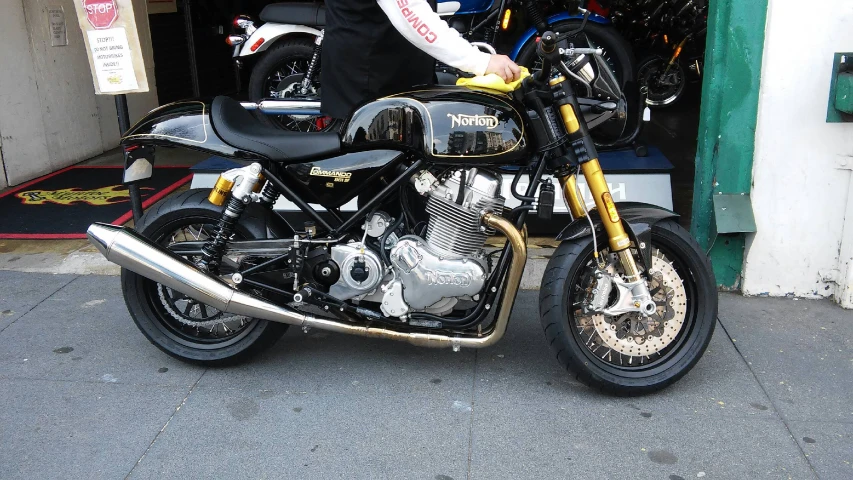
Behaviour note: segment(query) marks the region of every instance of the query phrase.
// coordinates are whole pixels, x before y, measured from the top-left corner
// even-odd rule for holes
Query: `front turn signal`
[[[604,204],[608,214],[609,218],[612,223],[618,223],[620,219],[614,202],[610,193],[606,192],[602,194],[602,200]]]
[[[502,30],[506,30],[509,28],[511,16],[511,9],[506,9],[503,15],[503,17],[501,23],[501,28]]]

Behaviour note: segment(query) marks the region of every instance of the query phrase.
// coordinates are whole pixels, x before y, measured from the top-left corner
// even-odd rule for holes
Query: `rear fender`
[[[656,223],[671,218],[677,218],[678,214],[664,208],[649,204],[637,202],[620,202],[616,204],[622,222],[629,236],[638,249],[643,262],[647,271],[651,268],[651,230]],[[556,240],[561,241],[573,241],[587,237],[592,234],[588,219],[584,217],[574,220],[557,235]],[[601,220],[597,210],[593,210],[588,213],[595,229],[596,235],[605,235]]]
[[[301,25],[283,24],[268,22],[259,27],[243,44],[237,57],[244,57],[260,53],[266,50],[280,38],[287,35],[300,34],[307,34],[316,37],[321,35],[321,31],[311,27]],[[252,46],[259,41],[262,41],[261,45],[252,52]]]
[[[133,153],[141,147],[154,146],[183,147],[210,153],[214,155],[232,158],[257,159],[258,155],[238,149],[229,145],[219,137],[211,123],[211,103],[195,100],[188,100],[165,105],[151,111],[129,129],[120,141],[126,152],[131,152],[134,156],[147,158],[153,164],[153,149],[144,149],[139,152]],[[130,159],[126,156],[126,162]]]

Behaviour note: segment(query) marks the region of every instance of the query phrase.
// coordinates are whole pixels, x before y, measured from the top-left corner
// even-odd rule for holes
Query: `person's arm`
[[[466,40],[434,12],[426,0],[377,0],[378,4],[388,17],[394,27],[410,42],[423,51],[445,64],[476,75],[486,74],[492,55],[481,51]]]

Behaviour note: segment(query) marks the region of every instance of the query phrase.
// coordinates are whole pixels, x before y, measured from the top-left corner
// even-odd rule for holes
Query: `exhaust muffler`
[[[92,224],[87,231],[88,239],[109,261],[224,312],[287,324],[367,337],[393,339],[427,347],[480,348],[492,345],[502,338],[507,326],[526,261],[526,243],[521,232],[503,217],[487,213],[482,218],[484,224],[500,231],[506,235],[512,248],[513,255],[498,315],[490,330],[474,336],[455,336],[425,333],[412,333],[347,323],[304,314],[290,308],[273,304],[262,298],[235,289],[220,279],[203,271],[183,258],[152,242],[132,229],[101,223]]]

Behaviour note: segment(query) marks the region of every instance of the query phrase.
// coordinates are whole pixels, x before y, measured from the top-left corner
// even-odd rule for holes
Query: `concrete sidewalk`
[[[536,292],[521,292],[506,339],[484,351],[427,350],[401,344],[291,329],[275,348],[251,362],[235,368],[205,369],[175,361],[149,344],[128,317],[116,277],[38,274],[0,271],[0,474],[1,478],[419,478],[423,479],[598,478],[682,479],[697,478],[853,478],[853,315],[826,301],[749,298],[721,294],[720,324],[707,354],[689,375],[661,394],[624,399],[603,396],[587,389],[558,368],[538,324]]]

